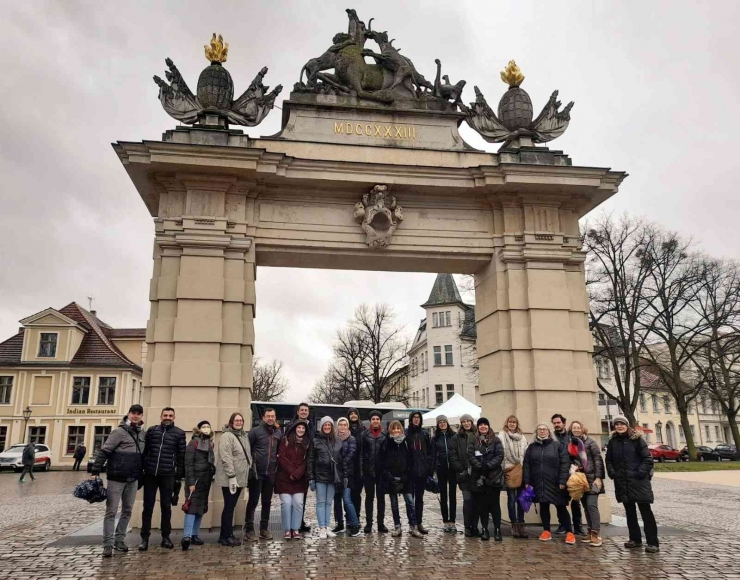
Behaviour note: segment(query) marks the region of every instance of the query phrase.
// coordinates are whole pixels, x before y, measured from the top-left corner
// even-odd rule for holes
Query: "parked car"
[[[696,446],[697,458],[700,461],[716,461],[718,462],[722,460],[720,455],[714,450],[709,447],[703,446]],[[681,451],[681,458],[685,461],[689,461],[688,447],[684,447]]]
[[[654,444],[649,446],[650,451],[653,459],[662,463],[667,460],[682,461],[681,453],[677,450],[665,444]]]
[[[0,470],[5,469],[13,469],[16,471],[21,471],[23,467],[22,456],[26,444],[16,444],[0,453]],[[39,469],[47,471],[51,468],[51,452],[48,446],[43,444],[35,444],[36,453],[35,458],[35,470]]]
[[[737,451],[735,445],[729,444],[721,444],[716,446],[715,452],[719,454],[722,459],[738,460],[739,459]]]

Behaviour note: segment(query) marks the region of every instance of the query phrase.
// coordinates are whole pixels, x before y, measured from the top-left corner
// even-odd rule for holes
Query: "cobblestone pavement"
[[[532,539],[528,541],[505,538],[503,543],[483,542],[442,533],[439,513],[431,500],[424,519],[433,531],[420,541],[405,534],[399,540],[378,534],[328,540],[310,537],[303,541],[276,540],[233,549],[211,544],[184,552],[153,547],[145,554],[134,550],[103,561],[100,545],[61,547],[50,544],[102,517],[103,505],[89,505],[70,496],[72,487],[84,474],[61,473],[41,474],[36,482],[19,487],[16,476],[0,475],[0,579],[18,578],[71,579],[75,578],[128,579],[157,578],[163,580],[203,578],[213,580],[241,579],[268,579],[293,580],[308,578],[335,580],[406,578],[449,580],[504,577],[508,580],[529,579],[588,579],[707,578],[740,579],[740,541],[729,531],[740,517],[740,504],[736,495],[721,486],[707,486],[654,480],[658,499],[655,509],[660,524],[702,527],[702,534],[667,535],[661,538],[661,553],[652,556],[623,548],[624,536],[609,536],[600,550],[581,545],[567,547],[561,539],[545,544]],[[714,521],[722,511],[721,526]],[[139,538],[130,536],[132,546]]]

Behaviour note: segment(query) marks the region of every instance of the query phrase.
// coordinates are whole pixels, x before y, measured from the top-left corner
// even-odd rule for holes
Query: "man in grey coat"
[[[145,439],[142,429],[143,421],[143,406],[136,404],[130,407],[128,415],[122,420],[117,429],[112,432],[97,454],[92,470],[91,479],[98,477],[106,463],[107,487],[106,511],[104,519],[104,540],[103,557],[111,557],[114,549],[121,552],[127,552],[128,548],[124,541],[138,487],[139,479],[143,477],[142,453],[144,449]],[[117,527],[114,519],[121,503],[121,514]]]

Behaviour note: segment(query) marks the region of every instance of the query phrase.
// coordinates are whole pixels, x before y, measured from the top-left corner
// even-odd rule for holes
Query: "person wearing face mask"
[[[170,539],[171,525],[171,507],[176,480],[179,494],[179,483],[184,475],[184,458],[186,446],[186,436],[183,430],[175,426],[175,410],[166,406],[161,412],[160,423],[149,428],[146,432],[143,456],[144,466],[144,485],[140,551],[144,551],[148,549],[152,517],[157,495],[159,491],[161,518],[160,528],[161,532],[161,546],[165,548],[174,548]]]
[[[218,543],[227,547],[240,546],[240,541],[235,538],[233,532],[233,518],[236,505],[243,489],[247,487],[250,470],[252,466],[252,458],[250,444],[247,433],[244,429],[244,416],[240,413],[233,413],[223,430],[218,446],[218,459],[216,463],[216,485],[221,487],[224,505],[221,517],[220,535]]]
[[[283,540],[293,539],[298,540],[303,539],[300,531],[304,509],[305,491],[308,485],[308,480],[306,468],[310,443],[308,432],[308,421],[301,419],[292,423],[281,440],[278,452],[278,465],[275,481],[275,491],[279,496],[281,503],[281,517],[284,533]]]
[[[456,476],[457,483],[462,493],[463,499],[463,507],[464,529],[466,537],[476,537],[480,535],[478,529],[478,519],[472,493],[472,470],[469,460],[470,451],[473,450],[476,433],[474,427],[473,416],[464,413],[460,418],[460,428],[453,438],[450,451],[450,465]]]
[[[504,460],[503,464],[505,483],[507,494],[507,505],[509,518],[511,525],[512,537],[527,539],[528,535],[524,526],[524,511],[517,499],[523,488],[523,460],[528,446],[526,438],[523,434],[517,416],[511,415],[506,420],[503,428],[498,436],[504,446]]]
[[[384,441],[381,449],[377,468],[380,475],[380,488],[382,493],[389,495],[394,525],[391,537],[400,537],[402,532],[398,498],[399,493],[403,496],[411,535],[416,538],[424,538],[417,528],[414,507],[414,499],[413,494],[408,492],[409,471],[410,467],[409,458],[409,448],[402,425],[399,421],[395,420],[390,423],[387,436]]]
[[[476,511],[480,517],[482,529],[480,537],[482,541],[488,541],[491,537],[488,529],[489,513],[493,514],[494,531],[493,536],[495,541],[502,541],[501,528],[501,513],[499,497],[503,482],[503,473],[502,464],[504,456],[504,450],[501,442],[490,427],[489,421],[482,416],[477,422],[477,435],[474,440],[474,448],[468,448],[469,456],[469,462],[472,467],[472,488]]]
[[[433,442],[435,457],[435,463],[440,493],[440,504],[444,527],[442,531],[450,533],[457,533],[456,522],[456,494],[457,484],[455,471],[451,469],[450,454],[454,432],[451,428],[445,415],[439,415],[435,418],[437,424]]]
[[[624,416],[617,416],[614,420],[614,430],[608,442],[606,456],[606,469],[609,476],[614,481],[616,500],[624,505],[629,533],[629,541],[623,545],[629,549],[642,548],[642,538],[637,516],[638,507],[642,518],[647,545],[646,553],[655,553],[659,551],[658,531],[656,521],[651,508],[654,498],[651,482],[653,467],[653,459],[647,444],[640,433],[632,429]]]
[[[181,543],[182,550],[188,550],[191,545],[203,545],[204,542],[200,539],[199,534],[200,527],[203,516],[208,510],[208,501],[212,480],[216,472],[214,447],[210,422],[204,420],[198,423],[197,427],[193,430],[193,436],[187,446],[185,453],[185,477],[187,504],[184,521],[183,537]]]
[[[587,542],[592,547],[602,547],[602,540],[600,536],[600,514],[598,506],[598,496],[604,493],[603,481],[605,477],[604,462],[598,445],[592,438],[588,437],[588,432],[580,421],[572,421],[569,429],[570,441],[567,447],[572,470],[584,473],[591,489],[583,495],[580,500],[586,516],[588,531],[584,538],[582,534],[581,542]]]
[[[554,504],[559,519],[566,531],[566,544],[575,544],[576,540],[572,530],[570,516],[567,509],[570,499],[566,486],[569,475],[570,462],[566,448],[553,438],[550,428],[546,423],[539,423],[536,428],[534,440],[525,453],[523,469],[523,479],[525,486],[530,485],[534,489],[536,502],[540,504],[540,516],[542,521],[543,531],[539,537],[540,541],[552,541],[552,535],[550,529],[550,506]]]
[[[379,487],[380,482],[378,468],[379,454],[387,436],[386,432],[382,428],[381,421],[382,415],[380,411],[374,410],[369,413],[370,421],[370,428],[363,431],[360,436],[361,442],[357,447],[363,451],[360,462],[365,493],[365,505],[366,523],[363,533],[368,534],[372,532],[374,501],[377,497],[377,520],[379,533],[385,533],[389,532],[384,524],[385,506],[385,498]]]

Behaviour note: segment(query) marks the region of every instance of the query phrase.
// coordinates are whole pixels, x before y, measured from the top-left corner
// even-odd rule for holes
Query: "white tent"
[[[436,418],[440,415],[445,415],[450,425],[455,425],[459,424],[461,415],[468,414],[472,416],[475,422],[481,415],[481,407],[472,403],[459,394],[455,393],[448,401],[436,408],[422,415],[423,427],[436,427]]]

